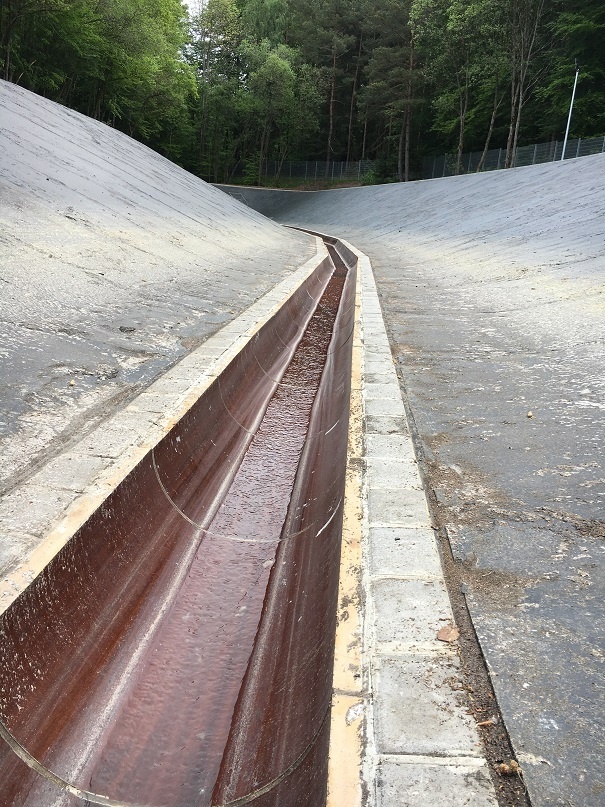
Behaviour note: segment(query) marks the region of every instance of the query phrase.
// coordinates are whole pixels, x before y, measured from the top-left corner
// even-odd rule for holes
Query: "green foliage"
[[[570,0],[561,4],[562,10],[551,23],[554,41],[549,74],[536,92],[540,117],[538,128],[539,137],[543,137],[553,131],[561,132],[565,127],[575,72],[575,61],[580,65],[578,88],[571,130],[572,137],[579,136],[586,137],[597,136],[605,133],[605,49],[603,45],[605,38],[605,4],[599,0],[586,0],[582,2]]]
[[[263,182],[269,160],[280,166],[287,160],[301,158],[325,160],[337,160],[375,159],[377,169],[363,181],[414,178],[425,154],[449,152],[460,168],[462,151],[504,147],[509,159],[517,145],[564,134],[576,59],[581,67],[571,135],[586,137],[605,134],[605,6],[601,0],[306,0],[205,0],[202,12],[190,19],[180,0],[0,0],[0,75],[127,132],[208,179],[227,181],[242,173],[248,182]]]
[[[373,170],[368,170],[362,175],[361,180],[361,184],[364,186],[380,184],[381,178],[377,172]]]
[[[0,21],[2,25],[0,56],[3,77],[115,126],[178,159],[190,145],[192,130],[189,119],[189,102],[198,92],[192,71],[181,59],[181,49],[188,35],[186,12],[178,0],[43,0],[13,0],[9,3],[0,3]]]

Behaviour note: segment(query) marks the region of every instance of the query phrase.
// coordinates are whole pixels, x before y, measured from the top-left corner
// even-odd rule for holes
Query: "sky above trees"
[[[223,182],[242,172],[249,182],[262,182],[268,159],[280,165],[289,159],[336,160],[375,159],[379,178],[413,179],[426,155],[447,152],[459,162],[463,151],[503,147],[510,165],[516,145],[562,138],[577,60],[581,70],[571,136],[593,137],[605,133],[605,5],[601,0],[323,0],[191,0],[189,7],[177,0],[0,0],[0,76],[125,131],[206,179]]]

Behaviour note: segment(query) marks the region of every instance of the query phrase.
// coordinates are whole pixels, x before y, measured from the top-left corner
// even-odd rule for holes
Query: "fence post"
[[[358,181],[360,181],[361,175],[361,161],[358,161]],[[605,137],[604,140],[605,142]]]
[[[538,144],[535,144],[534,147],[533,155],[532,160],[532,164],[536,164],[536,160]]]
[[[468,175],[471,171],[472,157],[472,152],[469,152],[469,157],[467,169],[467,173]]]
[[[315,164],[315,179],[317,179],[318,163],[318,161],[316,161]]]
[[[343,176],[343,167],[344,163],[341,161],[340,179],[342,180]]]
[[[577,145],[576,154],[576,158],[580,156],[580,150],[581,142],[581,138],[578,138]]]
[[[305,161],[305,181],[307,180],[308,166],[308,161]]]
[[[447,154],[445,154],[444,157],[444,161],[442,177],[445,177],[446,173],[447,161]]]
[[[499,170],[501,168],[501,164],[502,148],[499,148],[498,159],[497,166],[496,170]]]

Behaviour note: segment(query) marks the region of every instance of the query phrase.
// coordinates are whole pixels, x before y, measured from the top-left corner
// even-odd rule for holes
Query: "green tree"
[[[605,4],[599,0],[567,0],[559,4],[559,10],[551,25],[554,43],[550,68],[546,81],[537,90],[538,101],[537,118],[539,122],[537,132],[539,136],[562,135],[565,129],[576,63],[581,67],[572,123],[572,135],[585,137],[596,136],[605,133],[605,47]]]
[[[317,70],[303,62],[298,51],[282,44],[274,49],[266,39],[261,44],[245,43],[243,51],[249,70],[246,81],[246,88],[250,94],[252,111],[258,134],[258,183],[262,182],[265,163],[272,155],[278,164],[277,177],[286,156],[303,143],[305,138],[317,128],[317,112],[320,101],[319,74]]]
[[[498,0],[415,0],[411,14],[418,24],[419,40],[425,45],[435,95],[433,101],[435,112],[434,129],[448,135],[456,135],[456,173],[460,173],[462,156],[466,143],[468,124],[483,117],[484,98],[493,96],[490,123],[485,141],[484,154],[488,147],[497,114],[503,99],[502,80],[506,72],[506,29],[503,4]]]
[[[511,167],[514,162],[514,155],[518,144],[523,110],[531,89],[540,81],[541,73],[536,64],[537,58],[548,45],[546,21],[546,0],[507,0],[507,13],[509,24],[508,44],[510,79],[510,120],[506,150],[506,167]]]
[[[366,82],[360,94],[366,119],[376,115],[384,121],[389,133],[395,126],[397,133],[397,174],[400,181],[408,181],[411,176],[411,140],[414,111],[418,103],[416,89],[420,77],[416,22],[410,15],[411,7],[409,0],[384,0],[368,20],[366,42],[369,53],[368,62],[365,72]]]
[[[202,12],[192,19],[192,41],[187,51],[188,61],[196,70],[199,92],[199,104],[197,117],[199,169],[203,175],[216,180],[220,169],[230,162],[237,147],[243,101],[240,96],[241,70],[239,50],[244,39],[239,9],[234,0],[210,0]]]
[[[186,11],[179,0],[46,0],[38,4],[29,0],[0,0],[0,20],[2,24],[1,58],[4,76],[33,90],[119,128],[174,157],[180,157],[188,144],[189,101],[196,91],[193,75],[181,57],[181,49],[188,35]]]
[[[241,11],[241,18],[243,27],[246,32],[247,39],[259,43],[266,40],[274,47],[280,44],[287,44],[288,38],[287,34],[290,16],[287,0],[238,0],[238,5]]]

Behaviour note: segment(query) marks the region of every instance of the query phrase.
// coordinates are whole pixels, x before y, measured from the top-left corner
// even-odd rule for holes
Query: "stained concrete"
[[[0,81],[0,395],[3,401],[0,422],[0,492],[14,488],[54,456],[130,400],[152,380],[242,312],[315,253],[315,241],[307,235],[284,230],[121,133],[16,86]]]
[[[393,353],[413,420],[438,523],[446,527],[455,557],[454,579],[464,592],[534,807],[592,807],[605,801],[605,776],[601,762],[605,753],[605,462],[605,154],[560,163],[416,183],[300,194],[247,190],[241,192],[247,203],[274,215],[280,221],[347,238],[371,258]]]

